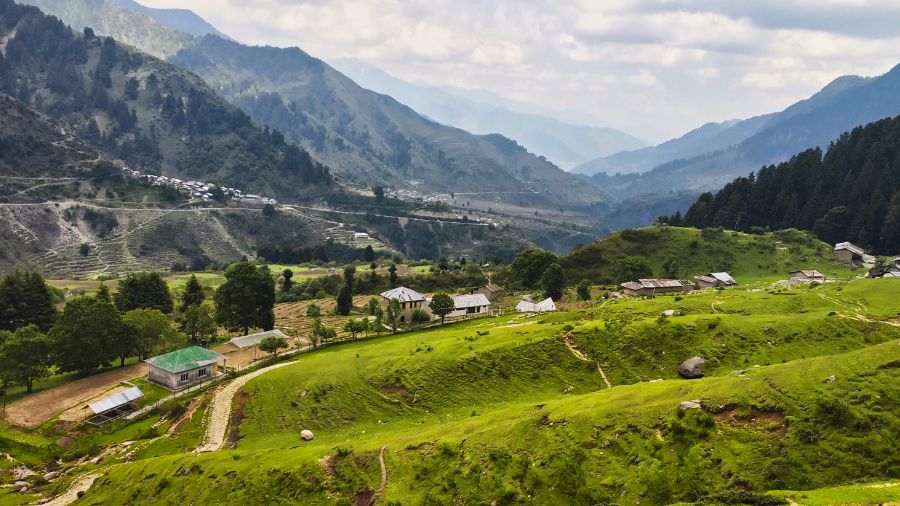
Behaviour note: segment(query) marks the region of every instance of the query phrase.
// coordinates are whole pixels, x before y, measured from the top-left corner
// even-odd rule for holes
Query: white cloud
[[[407,80],[485,90],[550,109],[581,111],[645,137],[658,138],[679,134],[705,122],[772,112],[808,96],[843,73],[871,74],[884,72],[897,63],[900,44],[900,4],[894,0],[755,0],[751,2],[723,2],[716,0],[492,0],[248,0],[138,0],[155,7],[189,7],[234,38],[249,43],[299,47],[320,58],[359,57]]]

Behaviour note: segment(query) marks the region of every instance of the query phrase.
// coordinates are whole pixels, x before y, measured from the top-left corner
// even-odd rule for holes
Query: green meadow
[[[383,447],[387,481],[381,504],[665,504],[669,503],[778,504],[790,499],[800,504],[841,504],[892,501],[893,485],[873,489],[868,483],[891,483],[900,473],[897,438],[900,428],[900,329],[890,323],[898,317],[899,280],[859,280],[852,282],[785,288],[762,283],[723,291],[709,290],[686,295],[607,301],[581,310],[528,317],[517,315],[480,319],[429,330],[362,339],[298,356],[291,364],[250,381],[232,419],[237,427],[234,448],[211,453],[192,454],[204,431],[199,416],[167,438],[158,438],[138,452],[133,462],[113,461],[99,467],[102,476],[79,502],[88,504],[156,502],[363,504],[380,488],[379,450]],[[708,359],[707,377],[696,380],[679,379],[676,365],[694,354]],[[590,360],[579,359],[564,344],[566,335]],[[680,401],[698,400],[702,409],[679,410]],[[312,429],[317,439],[307,443],[298,436],[301,429]],[[597,370],[598,361],[614,387],[607,388]],[[676,309],[677,317],[660,317],[665,309]]]

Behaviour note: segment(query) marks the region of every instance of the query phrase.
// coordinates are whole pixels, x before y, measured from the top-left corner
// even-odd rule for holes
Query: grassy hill
[[[169,437],[150,438],[127,458],[114,457],[83,468],[101,473],[80,504],[201,501],[223,503],[365,504],[380,487],[379,451],[384,448],[387,483],[380,502],[391,504],[495,503],[500,504],[645,503],[695,502],[777,504],[785,497],[828,505],[851,502],[856,498],[892,498],[891,491],[859,484],[895,479],[900,471],[896,435],[900,427],[900,334],[895,303],[900,284],[893,280],[865,280],[790,290],[743,288],[608,303],[540,317],[509,316],[475,320],[442,328],[356,341],[301,355],[295,363],[256,378],[245,387],[232,416],[234,449],[202,454],[189,453],[200,442],[203,421],[193,421]],[[711,364],[704,379],[683,381],[674,373],[678,362],[699,353]],[[136,429],[122,428],[104,436],[105,445],[135,437]],[[587,358],[581,360],[564,345],[566,334]],[[680,401],[698,400],[703,409],[679,410]],[[659,320],[662,309],[676,308],[684,315]],[[316,440],[303,443],[299,430],[313,429]],[[614,386],[608,389],[597,371],[597,360]]]
[[[656,276],[661,273],[663,264],[672,257],[678,261],[679,277],[688,278],[709,272],[728,271],[740,282],[751,279],[765,281],[785,279],[789,271],[803,269],[817,269],[828,277],[847,278],[851,273],[831,262],[832,248],[807,233],[794,230],[787,230],[757,235],[710,229],[703,230],[674,227],[647,227],[639,229],[621,231],[590,245],[578,249],[560,259],[569,280],[575,282],[581,279],[587,279],[595,283],[612,284],[617,281],[617,263],[625,257],[638,256],[645,258]],[[782,246],[776,247],[778,241]]]

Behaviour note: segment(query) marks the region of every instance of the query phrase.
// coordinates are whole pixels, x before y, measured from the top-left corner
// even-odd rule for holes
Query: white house
[[[356,232],[358,233],[354,233],[354,240],[359,241],[364,241],[372,239],[368,233]]]
[[[192,346],[145,360],[149,367],[148,380],[170,390],[176,391],[215,377],[220,374],[218,367],[219,362],[225,361],[225,357],[213,351],[197,346]]]
[[[485,294],[474,294],[458,295],[453,297],[455,310],[446,316],[451,318],[482,314],[488,313],[491,304]]]

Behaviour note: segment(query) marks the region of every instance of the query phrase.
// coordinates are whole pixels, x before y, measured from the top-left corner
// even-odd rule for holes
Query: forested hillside
[[[258,128],[247,115],[214,94],[202,80],[169,64],[120,44],[111,38],[96,36],[90,28],[81,33],[74,32],[57,19],[43,14],[37,8],[18,5],[10,0],[0,0],[0,39],[6,40],[0,61],[0,88],[24,103],[62,122],[83,139],[105,153],[146,171],[179,177],[217,181],[250,190],[267,191],[282,197],[302,195],[305,186],[330,183],[329,170],[311,158],[307,152],[286,142],[280,133]]]
[[[876,122],[844,134],[824,153],[819,149],[808,150],[779,165],[763,167],[758,173],[736,179],[714,195],[710,193],[704,193],[682,218],[679,213],[667,219],[670,223],[696,227],[724,227],[748,232],[758,227],[775,229],[796,228],[813,231],[823,241],[831,243],[850,241],[881,254],[894,254],[900,252],[900,117]]]
[[[75,169],[77,162],[97,158],[97,152],[57,124],[9,96],[0,92],[0,174],[6,177],[31,178],[52,174],[59,175]],[[4,188],[6,181],[0,181],[0,189]]]

